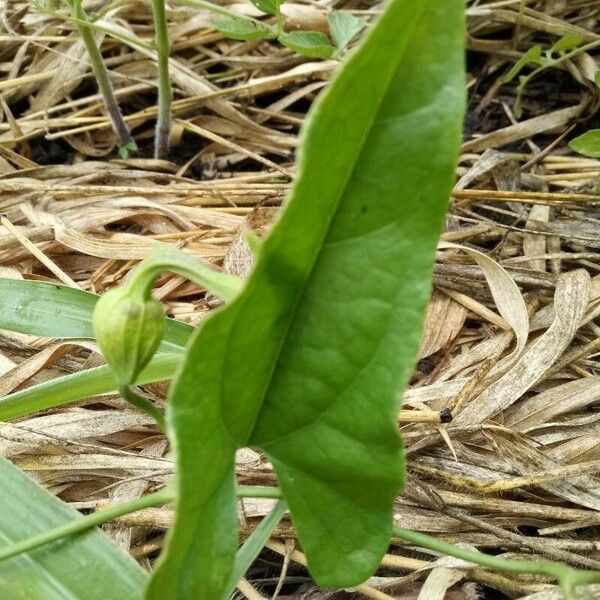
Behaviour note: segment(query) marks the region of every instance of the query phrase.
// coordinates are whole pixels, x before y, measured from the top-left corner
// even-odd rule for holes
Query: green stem
[[[281,36],[284,32],[284,21],[282,13],[280,4],[277,4],[276,10],[277,30],[277,37]]]
[[[520,574],[539,575],[546,575],[560,582],[566,593],[578,586],[596,583],[600,583],[600,572],[575,569],[564,564],[545,560],[540,561],[528,560],[509,560],[467,549],[433,537],[397,526],[392,529],[394,536],[416,546],[429,549],[441,554],[454,557],[489,569]],[[277,487],[270,487],[238,486],[236,494],[241,497],[284,498],[281,489]]]
[[[467,549],[424,534],[396,526],[393,530],[393,535],[416,546],[429,549],[444,555],[451,556],[493,570],[520,574],[541,575],[546,575],[558,581],[561,585],[566,598],[571,598],[573,589],[578,586],[595,583],[600,583],[600,572],[575,569],[563,564],[544,560],[540,561],[529,561],[509,560]]]
[[[282,499],[283,495],[280,488],[271,486],[251,486],[239,485],[236,489],[236,495],[239,497],[261,498],[272,499]]]
[[[171,108],[172,92],[169,71],[169,59],[170,49],[164,0],[152,0],[155,34],[155,45],[157,54],[159,99],[158,100],[158,114],[155,135],[155,158],[165,158],[168,152],[171,123]]]
[[[127,284],[134,293],[140,293],[146,297],[150,295],[154,282],[158,276],[165,271],[171,271],[207,289],[225,301],[230,301],[238,294],[244,282],[240,278],[218,272],[208,265],[175,248],[163,246],[156,248],[138,267]]]
[[[136,145],[127,125],[124,120],[119,106],[115,97],[109,74],[104,62],[99,48],[95,40],[92,29],[87,23],[88,18],[83,8],[81,0],[76,0],[71,4],[72,17],[77,19],[77,26],[88,53],[92,69],[100,92],[103,98],[106,109],[114,130],[117,136],[119,145],[124,148],[135,149]]]
[[[393,530],[393,535],[415,546],[428,549],[441,554],[454,557],[488,569],[518,574],[545,575],[558,581],[562,585],[565,598],[571,599],[577,586],[600,583],[600,572],[575,569],[563,564],[544,560],[540,561],[509,560],[467,549],[424,534],[396,526]],[[124,515],[144,509],[170,503],[175,500],[175,490],[170,483],[160,491],[77,519],[54,529],[21,541],[0,551],[0,561],[34,549],[67,536],[78,534]],[[253,540],[238,556],[236,561],[235,578],[248,560],[260,550],[287,509],[285,502],[279,502],[248,541]],[[282,493],[279,487],[245,486],[238,486],[235,494],[240,497],[283,498]]]
[[[18,542],[6,548],[0,550],[0,561],[5,560],[68,536],[79,534],[122,516],[148,508],[160,506],[171,503],[175,500],[176,494],[174,486],[170,483],[159,491],[141,497],[79,518],[40,534]],[[237,490],[238,497],[281,497],[281,493],[278,488],[272,488],[253,486],[240,486]],[[267,516],[265,525],[261,530],[262,536],[266,530],[272,531],[284,514],[286,509],[285,502],[279,502],[271,513]]]
[[[172,502],[174,498],[174,492],[169,485],[157,492],[81,517],[38,535],[26,539],[0,550],[0,561],[5,560],[20,554],[27,552],[65,537],[78,534],[124,515],[147,508],[159,506]]]
[[[154,404],[144,397],[133,390],[132,386],[124,386],[118,389],[120,393],[126,401],[143,411],[155,420],[158,424],[164,433],[166,430],[166,425],[164,413],[157,408]]]

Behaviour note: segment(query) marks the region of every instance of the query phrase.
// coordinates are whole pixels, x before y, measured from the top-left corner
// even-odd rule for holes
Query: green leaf
[[[103,600],[115,598],[122,600],[141,600],[142,592],[147,576],[143,569],[125,552],[121,550],[97,529],[71,538],[67,543],[60,541],[27,553],[0,562],[0,597],[7,600]],[[36,484],[5,458],[0,457],[0,488],[1,492],[0,527],[0,549],[66,523],[81,515]]]
[[[117,143],[119,156],[124,160],[129,159],[130,155],[138,151],[137,143],[133,142],[124,143]]]
[[[240,17],[231,17],[229,18],[215,18],[212,22],[213,27],[225,36],[232,39],[246,41],[265,39],[270,39],[276,37],[276,31],[271,27],[258,21],[253,20]]]
[[[282,44],[294,51],[302,54],[311,58],[328,59],[335,51],[335,47],[331,45],[330,41],[323,33],[314,31],[293,31],[295,32],[283,33],[277,38]]]
[[[102,366],[85,370],[72,374],[56,378],[13,393],[0,398],[0,421],[18,418],[29,414],[71,403],[81,399],[87,398],[118,390],[118,384],[112,371],[108,366]],[[140,375],[137,381],[138,385],[167,380],[171,378],[182,360],[181,355],[173,353],[156,354]]]
[[[314,105],[303,133],[298,177],[284,213],[263,244],[256,266],[244,290],[230,305],[205,322],[192,341],[171,392],[168,416],[177,458],[177,516],[164,553],[150,583],[147,599],[224,598],[235,550],[234,458],[237,446],[261,447],[272,460],[315,581],[329,587],[357,585],[375,571],[391,539],[394,500],[403,485],[403,450],[395,427],[399,398],[415,363],[438,236],[442,228],[458,152],[465,101],[464,50],[464,3],[444,0],[392,0],[361,46],[340,69],[329,88]]]
[[[94,338],[92,327],[92,314],[99,297],[94,294],[66,286],[50,283],[0,278],[0,328],[41,337],[72,338]],[[166,328],[165,339],[160,348],[164,351],[181,352],[195,329],[190,325],[169,319]]]
[[[550,54],[555,53],[561,53],[570,51],[575,49],[582,44],[584,40],[582,36],[578,34],[568,34],[561,37],[550,49]]]
[[[576,152],[583,155],[594,158],[600,158],[600,129],[593,129],[595,130],[590,130],[580,136],[575,138],[569,142],[570,148]]]
[[[504,77],[503,80],[506,83],[514,79],[522,70],[526,66],[531,63],[540,65],[544,64],[544,60],[542,57],[542,47],[538,45],[532,47],[525,53],[521,57]]]
[[[261,11],[272,15],[276,15],[279,13],[280,7],[283,4],[284,0],[251,0],[252,4]]]
[[[362,31],[366,26],[365,21],[355,16],[351,13],[347,11],[333,11],[327,15],[327,18],[331,35],[338,49],[344,49],[356,35]]]

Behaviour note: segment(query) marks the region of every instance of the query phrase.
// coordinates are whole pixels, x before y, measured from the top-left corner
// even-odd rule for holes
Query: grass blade
[[[92,314],[99,296],[85,291],[51,283],[0,278],[0,328],[41,337],[72,338],[84,338],[93,339]],[[195,328],[189,325],[170,319],[167,323],[165,339],[161,348],[164,351],[182,351]]]
[[[270,538],[273,532],[287,511],[287,504],[282,499],[275,504],[273,508],[248,538],[237,552],[229,589],[227,593],[227,597],[234,593],[236,586],[256,559]]]
[[[5,599],[50,600],[105,600],[112,597],[121,600],[141,600],[143,587],[147,576],[141,567],[126,553],[122,551],[97,529],[70,539],[69,543],[57,542],[45,547],[0,562],[0,597]],[[0,457],[0,549],[70,522],[80,516],[78,512],[69,507],[36,484],[7,460]]]
[[[0,421],[5,421],[74,402],[86,398],[118,390],[118,385],[111,369],[107,366],[101,366],[50,380],[0,398]],[[182,357],[173,353],[156,354],[139,376],[138,385],[171,379]]]

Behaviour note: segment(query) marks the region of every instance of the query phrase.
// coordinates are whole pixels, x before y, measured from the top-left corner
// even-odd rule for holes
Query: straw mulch
[[[405,495],[397,501],[396,519],[402,525],[503,556],[539,556],[600,570],[600,386],[599,365],[600,262],[597,184],[600,162],[573,155],[566,142],[593,125],[600,90],[593,82],[600,56],[600,6],[597,0],[468,1],[470,103],[463,146],[444,242],[438,257],[420,359],[399,420],[406,443],[410,476]],[[299,127],[309,106],[337,67],[336,61],[312,61],[272,43],[230,41],[211,29],[208,12],[173,2],[168,13],[173,48],[171,65],[175,96],[171,162],[150,160],[156,97],[154,54],[98,32],[122,107],[142,151],[128,162],[115,158],[115,139],[102,109],[83,46],[73,25],[22,0],[0,1],[0,276],[55,281],[100,293],[120,283],[157,240],[176,245],[196,256],[239,274],[250,267],[240,232],[246,224],[263,234],[291,184]],[[125,405],[117,395],[107,395],[1,426],[0,451],[61,498],[86,511],[155,490],[171,476],[173,462],[167,443],[148,418]],[[395,542],[376,577],[356,590],[333,592],[317,588],[311,581],[289,522],[284,522],[241,586],[239,598],[322,599],[365,598],[388,599],[560,598],[553,582],[474,569]],[[100,363],[101,359],[90,341],[44,340],[2,331],[0,338],[1,394]],[[525,89],[520,120],[514,115],[515,83],[502,83],[506,71],[533,44],[549,45],[569,34],[578,34],[589,49],[540,73]],[[149,568],[159,551],[173,512],[168,508],[145,511],[104,527],[107,533]],[[155,290],[174,318],[199,324],[217,303],[180,277],[164,275]],[[90,11],[103,9],[102,26],[149,42],[152,31],[148,2],[126,0],[118,3],[89,2]],[[370,18],[379,7],[360,0],[333,2],[323,0],[286,6],[288,27],[323,28],[325,11],[334,4]],[[239,454],[239,478],[242,483],[273,484],[273,474],[261,455],[249,450]],[[241,530],[246,536],[270,507],[267,501],[247,502],[240,509]],[[146,386],[146,393],[163,403],[167,385]],[[439,423],[438,413],[449,407],[456,417],[450,425]],[[232,9],[258,15],[248,3]]]

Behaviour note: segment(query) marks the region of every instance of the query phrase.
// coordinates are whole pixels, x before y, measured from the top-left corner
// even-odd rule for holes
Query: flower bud
[[[108,291],[100,298],[95,308],[93,316],[93,327],[97,341],[109,365],[115,374],[119,386],[133,385],[142,369],[146,366],[155,353],[164,335],[165,323],[165,314],[161,303],[152,297],[145,298],[133,292],[125,286]]]

